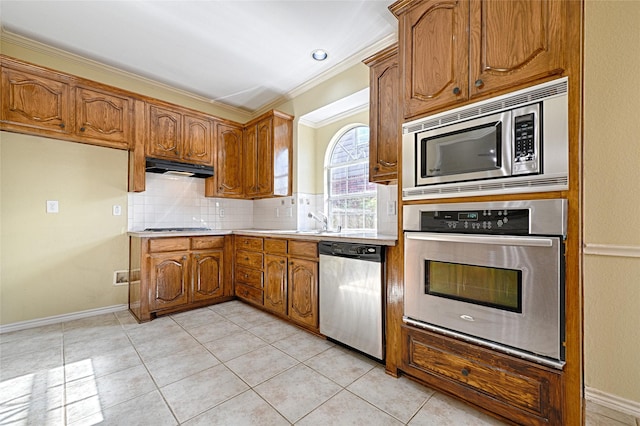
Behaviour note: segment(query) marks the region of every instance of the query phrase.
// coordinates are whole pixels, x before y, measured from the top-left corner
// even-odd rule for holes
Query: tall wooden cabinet
[[[472,99],[494,95],[498,92],[525,86],[537,81],[563,72],[563,51],[562,30],[565,20],[565,2],[548,0],[515,0],[506,2],[499,0],[401,0],[389,7],[399,20],[399,51],[401,64],[401,80],[404,119],[410,119],[460,104]]]
[[[397,49],[397,44],[388,48],[365,60],[364,63],[370,67],[370,118],[369,122],[370,134],[369,163],[369,181],[386,184],[397,181],[398,165],[398,148],[401,135],[401,117],[399,113],[400,82]]]

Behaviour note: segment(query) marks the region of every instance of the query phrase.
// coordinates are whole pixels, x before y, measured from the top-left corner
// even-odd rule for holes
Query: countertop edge
[[[296,231],[268,230],[262,230],[242,229],[240,230],[221,230],[199,231],[180,231],[160,232],[138,231],[130,231],[126,234],[131,237],[144,238],[190,237],[195,236],[212,236],[241,235],[271,238],[291,239],[313,241],[325,241],[348,242],[389,246],[397,246],[398,238],[392,235],[372,233],[360,233],[356,232],[344,233],[329,233],[325,234],[311,233],[297,233]]]

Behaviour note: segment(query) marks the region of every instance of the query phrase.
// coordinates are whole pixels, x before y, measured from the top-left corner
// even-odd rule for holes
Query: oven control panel
[[[528,235],[529,233],[529,209],[500,209],[498,210],[457,210],[423,211],[420,214],[420,231],[427,232],[450,232],[455,233]]]

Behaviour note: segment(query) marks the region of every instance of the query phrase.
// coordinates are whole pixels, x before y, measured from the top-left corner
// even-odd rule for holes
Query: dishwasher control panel
[[[320,255],[336,256],[341,257],[345,257],[363,260],[382,262],[384,261],[384,246],[365,244],[338,242],[319,242],[319,251]]]

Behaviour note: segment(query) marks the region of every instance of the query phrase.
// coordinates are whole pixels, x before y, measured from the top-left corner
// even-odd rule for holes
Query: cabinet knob
[[[195,257],[196,259],[200,259],[200,255],[196,255]]]
[[[249,277],[249,276],[246,272],[244,275],[245,280],[246,279],[250,278]]]
[[[452,91],[454,95],[458,95],[462,92],[461,91],[459,87],[454,87],[453,91]]]
[[[481,79],[477,79],[479,80],[476,80],[474,84],[476,86],[474,87],[481,88],[484,84],[484,83]]]
[[[373,171],[377,171],[375,172],[379,171],[380,167],[376,165],[373,169],[375,170]]]
[[[187,256],[185,254],[183,257],[182,255],[182,260],[187,260]]]
[[[179,155],[179,151],[178,150],[174,150],[174,154],[177,155]]]
[[[60,123],[59,126],[62,130],[63,129],[65,128],[65,124],[64,123]]]
[[[82,132],[83,132],[87,129],[85,127],[81,127],[80,130]]]
[[[245,257],[245,261],[248,261],[250,259],[247,257]]]
[[[466,377],[469,375],[469,370],[468,370],[465,368],[464,367],[461,371],[461,374]]]
[[[191,157],[192,153],[191,155],[191,152],[189,152],[185,155],[188,157]]]

